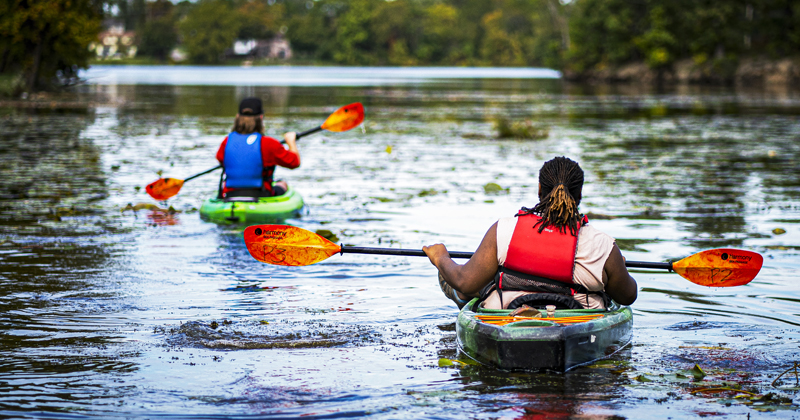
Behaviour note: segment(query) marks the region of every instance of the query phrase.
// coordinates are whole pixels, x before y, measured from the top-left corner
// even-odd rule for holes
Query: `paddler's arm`
[[[446,247],[442,244],[436,244],[422,248],[434,266],[438,268],[446,282],[456,290],[462,294],[461,298],[469,296],[477,296],[480,291],[488,282],[492,280],[498,268],[496,236],[497,224],[495,223],[490,227],[473,256],[463,265],[455,263],[449,256]]]
[[[219,161],[220,165],[223,165],[225,152],[227,141],[227,135],[224,140],[222,142],[218,150],[216,155],[216,159]]]
[[[265,166],[276,165],[290,169],[294,169],[300,166],[300,155],[296,143],[296,132],[288,132],[284,134],[284,140],[288,148],[286,148],[276,139],[269,137],[267,142],[262,140],[261,147],[262,161]]]
[[[616,244],[614,244],[613,248],[604,265],[604,272],[608,280],[604,291],[616,302],[623,305],[630,305],[637,299],[638,293],[638,287],[636,281],[630,275],[625,264],[625,260]]]
[[[284,134],[284,139],[288,147],[288,150],[293,153],[297,156],[295,168],[300,166],[300,156],[299,151],[297,147],[296,142],[297,132],[288,132]]]

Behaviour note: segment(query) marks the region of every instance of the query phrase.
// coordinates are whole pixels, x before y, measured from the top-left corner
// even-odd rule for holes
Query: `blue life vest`
[[[226,175],[226,181],[225,186],[228,188],[263,188],[263,184],[262,172],[264,171],[261,150],[261,140],[262,136],[260,133],[242,134],[235,132],[231,132],[228,136],[225,151],[223,165]]]

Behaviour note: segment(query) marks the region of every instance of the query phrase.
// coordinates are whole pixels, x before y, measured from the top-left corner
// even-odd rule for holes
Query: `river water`
[[[616,418],[798,418],[798,385],[794,373],[773,381],[800,359],[800,258],[800,93],[785,89],[743,88],[643,88],[569,85],[547,70],[500,73],[493,70],[431,69],[96,67],[84,74],[89,83],[61,95],[0,102],[0,417],[251,418]],[[495,219],[535,204],[538,168],[551,157],[565,155],[580,162],[587,176],[581,209],[596,227],[614,237],[628,260],[666,262],[709,248],[734,247],[760,252],[766,260],[760,275],[747,286],[711,289],[692,284],[674,273],[634,270],[639,287],[631,346],[608,360],[564,373],[505,372],[472,364],[457,348],[454,329],[457,308],[440,293],[435,270],[425,258],[338,254],[314,266],[286,268],[261,264],[247,254],[240,227],[201,222],[196,209],[217,190],[216,174],[194,179],[166,204],[152,201],[142,187],[162,175],[183,178],[215,166],[214,153],[230,127],[240,98],[263,97],[268,135],[312,128],[342,104],[363,101],[368,115],[363,127],[344,133],[319,133],[300,140],[301,168],[276,171],[300,192],[308,205],[303,217],[286,222],[313,231],[327,229],[347,245],[409,248],[442,241],[450,250],[473,251]],[[498,139],[494,121],[504,118],[550,131],[546,139]],[[701,380],[687,374],[696,365],[706,373]]]

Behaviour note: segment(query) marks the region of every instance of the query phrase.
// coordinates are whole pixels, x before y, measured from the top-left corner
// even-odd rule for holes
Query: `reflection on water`
[[[723,89],[678,88],[659,92],[624,87],[574,86],[548,79],[438,79],[413,69],[359,76],[359,83],[323,87],[277,82],[254,86],[120,85],[108,81],[79,88],[69,108],[34,112],[22,107],[0,109],[0,405],[0,417],[35,413],[139,417],[169,416],[447,417],[522,418],[591,416],[599,418],[686,417],[714,414],[738,419],[761,410],[790,410],[797,391],[792,377],[773,386],[771,381],[798,359],[799,212],[800,98],[796,93]],[[452,250],[474,250],[488,227],[499,217],[536,203],[536,174],[543,161],[560,154],[579,160],[587,173],[582,208],[598,228],[616,237],[628,260],[657,261],[683,257],[705,248],[735,246],[764,254],[766,267],[751,285],[709,290],[670,273],[634,271],[640,286],[631,347],[604,362],[564,374],[506,372],[475,365],[458,352],[453,325],[457,311],[438,289],[434,270],[425,259],[342,254],[310,267],[274,267],[255,262],[245,250],[240,228],[202,223],[195,209],[218,188],[214,174],[191,181],[169,203],[153,203],[142,187],[162,175],[182,178],[215,166],[214,153],[232,123],[238,101],[247,96],[263,97],[268,134],[312,128],[343,103],[362,101],[368,112],[364,127],[345,133],[320,133],[301,140],[302,168],[277,172],[302,194],[310,213],[289,223],[311,230],[328,229],[347,245],[414,248],[438,241]],[[497,140],[493,122],[497,117],[530,121],[550,128],[550,138],[539,141]],[[145,80],[164,70],[122,69],[117,80]],[[226,81],[240,78],[241,69],[217,70]],[[705,372],[702,380],[692,376],[695,363]],[[457,360],[454,366],[439,367],[439,359]],[[702,388],[729,388],[724,394],[709,393]],[[501,190],[483,189],[489,182],[501,185]]]
[[[81,73],[81,77],[86,78],[90,83],[104,85],[160,85],[211,86],[360,86],[393,85],[412,84],[456,79],[560,79],[560,72],[548,69],[537,68],[405,67],[332,67],[302,66],[224,67],[202,66],[154,66],[143,70],[135,66],[95,66]]]

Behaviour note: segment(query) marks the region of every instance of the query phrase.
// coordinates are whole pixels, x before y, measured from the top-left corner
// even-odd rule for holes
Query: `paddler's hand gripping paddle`
[[[340,132],[347,131],[357,126],[363,122],[364,118],[364,109],[362,103],[354,103],[342,107],[337,110],[328,117],[322,125],[303,132],[297,133],[296,139],[324,130],[334,132]],[[221,165],[189,177],[183,180],[174,178],[161,178],[151,183],[146,186],[146,192],[153,198],[160,201],[165,200],[176,195],[182,187],[184,183],[196,178],[214,171],[221,168]]]
[[[270,264],[288,266],[307,266],[324,260],[335,254],[352,253],[409,256],[427,256],[422,250],[341,246],[337,245],[315,233],[298,227],[283,225],[256,225],[247,227],[244,232],[245,243],[250,254],[259,261]],[[633,268],[661,269],[674,271],[684,278],[696,284],[711,287],[729,287],[747,284],[757,276],[763,264],[763,258],[760,254],[750,251],[727,248],[705,250],[674,262],[646,262],[626,261],[626,266]],[[451,258],[470,258],[474,252],[448,252]]]

